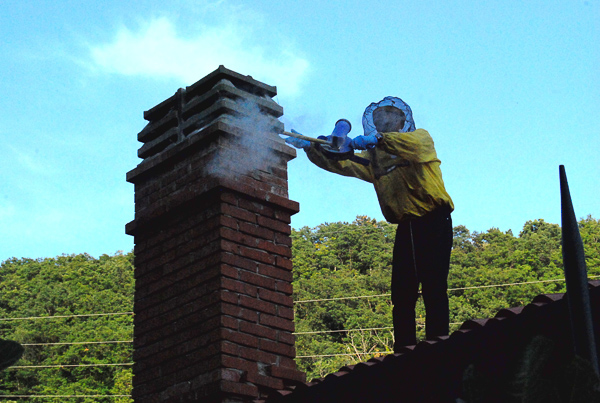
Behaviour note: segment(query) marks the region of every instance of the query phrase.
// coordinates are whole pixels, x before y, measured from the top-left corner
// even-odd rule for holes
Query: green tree
[[[298,358],[299,366],[308,373],[309,378],[322,376],[340,367],[340,363],[360,362],[374,355],[390,352],[393,341],[389,327],[391,323],[391,304],[388,296],[345,299],[349,297],[379,295],[389,293],[392,254],[396,226],[359,215],[353,223],[326,223],[312,229],[307,227],[292,232],[296,309],[297,350],[309,358]]]
[[[16,366],[34,368],[10,368],[2,373],[0,395],[110,395],[117,389],[123,394],[129,394],[126,388],[131,382],[126,379],[131,373],[126,366],[105,366],[101,364],[126,364],[132,362],[132,315],[99,315],[95,314],[132,312],[133,303],[133,254],[104,255],[97,259],[85,254],[42,259],[10,259],[2,262],[0,269],[0,318],[0,338],[16,340],[25,346],[25,353]],[[68,401],[113,402],[112,398],[82,398]],[[120,343],[94,343],[116,340]],[[38,398],[30,398],[31,402],[44,401]],[[8,318],[24,318],[14,320]]]
[[[293,242],[294,286],[296,310],[297,351],[299,356],[312,356],[297,359],[300,368],[307,372],[309,378],[323,376],[347,364],[362,361],[374,355],[391,351],[393,341],[390,297],[386,295],[382,297],[345,299],[349,297],[389,294],[395,226],[360,216],[352,223],[326,223],[314,228],[305,227],[292,233]],[[537,294],[565,292],[561,247],[561,233],[559,225],[538,219],[526,222],[516,238],[511,230],[505,232],[492,228],[485,232],[471,232],[463,225],[455,226],[449,279],[450,319],[453,331],[468,319],[493,317],[500,309],[528,304]],[[600,277],[600,222],[590,216],[579,222],[590,278]],[[422,300],[418,300],[416,310],[419,340],[425,336],[423,326],[425,313]]]

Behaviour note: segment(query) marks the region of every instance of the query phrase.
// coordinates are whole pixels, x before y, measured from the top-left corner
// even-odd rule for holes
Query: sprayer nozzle
[[[348,120],[344,119],[341,119],[336,122],[332,135],[334,137],[346,137],[351,130],[351,124]]]

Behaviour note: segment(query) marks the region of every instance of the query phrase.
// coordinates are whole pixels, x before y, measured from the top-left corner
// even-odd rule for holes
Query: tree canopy
[[[326,223],[313,228],[304,227],[292,232],[293,244],[294,281],[298,363],[310,378],[324,376],[348,363],[356,363],[377,355],[392,352],[393,341],[390,290],[392,253],[395,236],[395,225],[359,216],[353,223]],[[540,219],[526,222],[518,236],[492,228],[485,232],[470,232],[464,225],[455,226],[449,278],[449,291],[451,332],[468,319],[492,317],[501,309],[528,304],[537,294],[565,292],[564,276],[562,263],[560,226]],[[589,216],[578,223],[584,245],[589,277],[600,276],[600,221]],[[417,304],[418,339],[423,339],[425,310],[421,298]]]
[[[132,320],[134,283],[133,274],[133,253],[104,255],[97,259],[85,254],[36,259],[8,259],[0,264],[0,339],[14,340],[24,345],[25,352],[21,360],[1,373],[0,395],[115,395],[119,397],[72,398],[72,402],[131,402]],[[391,353],[393,343],[390,292],[392,254],[395,237],[395,225],[358,215],[354,222],[325,223],[313,228],[306,227],[292,230],[292,241],[297,363],[310,379],[327,375],[345,365],[363,361],[373,356]],[[539,219],[526,222],[518,235],[493,228],[485,232],[472,232],[463,225],[455,226],[449,282],[451,332],[467,319],[493,317],[499,309],[528,304],[537,294],[565,292],[561,250],[561,231],[558,225]],[[600,221],[589,216],[579,221],[579,228],[584,245],[589,277],[600,277]],[[417,305],[418,339],[424,338],[424,308],[420,299]],[[50,401],[37,396],[26,401],[41,402]],[[17,400],[0,396],[0,403]]]
[[[0,272],[0,338],[14,340],[24,345],[25,352],[21,360],[1,374],[0,395],[131,395],[132,332],[133,278],[132,254],[103,255],[98,260],[84,254],[41,259],[10,259],[2,262]],[[129,397],[112,398],[95,397],[70,399],[64,401],[97,402],[131,402]],[[37,402],[49,401],[42,398],[30,398],[26,401]]]

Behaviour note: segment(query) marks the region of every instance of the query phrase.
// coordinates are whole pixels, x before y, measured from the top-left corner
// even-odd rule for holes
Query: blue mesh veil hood
[[[411,132],[416,130],[411,108],[401,98],[389,96],[377,103],[371,103],[366,109],[363,115],[362,122],[365,136],[370,135],[375,135],[377,131],[374,124],[372,115],[373,111],[379,107],[388,106],[393,106],[403,111],[406,117],[405,125],[400,132]]]

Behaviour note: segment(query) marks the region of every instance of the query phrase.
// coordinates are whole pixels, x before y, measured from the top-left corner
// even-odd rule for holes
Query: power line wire
[[[360,296],[342,297],[333,298],[319,299],[308,300],[294,301],[294,303],[318,302],[327,301],[343,300],[368,298],[381,297],[389,296],[392,294],[388,293],[387,294],[367,295]]]
[[[565,279],[563,278],[558,278],[560,279],[540,280],[533,281],[514,283],[509,283],[494,285],[487,285],[477,286],[463,287],[448,289],[448,291],[456,291],[461,290],[476,289],[496,287],[510,286],[528,284],[541,283],[556,282],[565,281]]]
[[[135,363],[115,363],[113,364],[68,364],[48,365],[44,365],[22,366],[12,366],[7,369],[15,369],[36,368],[54,368],[77,367],[87,367],[110,366],[130,366]]]
[[[34,317],[30,317],[8,318],[0,318],[0,321],[23,320],[51,319],[63,318],[86,317],[106,316],[123,315],[134,315],[134,312],[120,312],[116,313],[102,313],[94,314],[62,315],[42,316]]]
[[[316,355],[296,356],[296,358],[314,358],[327,357],[344,356],[365,355],[385,354],[389,354],[388,353],[382,352],[373,352],[369,353],[365,352],[357,352],[355,353],[346,353],[334,354]]]
[[[22,346],[35,346],[56,345],[73,345],[96,344],[108,344],[127,343],[131,343],[134,341],[132,340],[127,340],[123,341],[97,341],[75,342],[68,342],[46,343],[21,343]]]
[[[360,331],[385,330],[389,330],[393,329],[393,325],[388,327],[372,328],[356,328],[352,329],[334,330],[321,331],[299,332],[295,332],[292,334],[297,335],[322,334],[335,333],[351,332]],[[425,320],[416,320],[416,325],[420,327],[425,327]],[[453,322],[448,325],[460,325],[465,322]]]
[[[366,329],[358,328],[354,329],[334,330],[322,331],[300,332],[296,332],[292,334],[296,335],[319,334],[330,333],[339,333],[343,332],[360,331],[382,330],[386,330],[393,329],[393,327],[382,327],[378,328],[364,328]]]
[[[348,353],[332,354],[316,355],[312,355],[296,356],[296,358],[320,358],[327,357],[344,356],[365,355],[388,354],[392,354],[389,352],[384,352],[379,351],[375,352],[364,352]],[[351,329],[347,331],[354,330],[370,330],[389,329],[393,329],[393,327],[387,327],[383,328],[363,329]],[[457,322],[453,323],[450,323],[450,325],[455,325],[462,324],[462,322]],[[417,326],[423,327],[425,326],[417,322]]]
[[[485,288],[500,287],[520,285],[539,283],[558,282],[566,280],[563,278],[557,278],[559,279],[540,280],[524,282],[511,283],[497,284],[476,286],[464,287],[452,288],[448,289],[448,292],[452,291],[456,291],[472,289],[480,289]],[[341,300],[356,299],[369,298],[382,297],[386,297],[391,296],[390,292],[385,294],[367,295],[346,297],[328,298],[321,299],[317,299],[294,301],[295,304],[310,302],[319,302]],[[600,277],[600,275],[588,276],[591,279]]]
[[[0,395],[0,398],[90,398],[111,397],[127,397],[131,398],[131,395]]]

